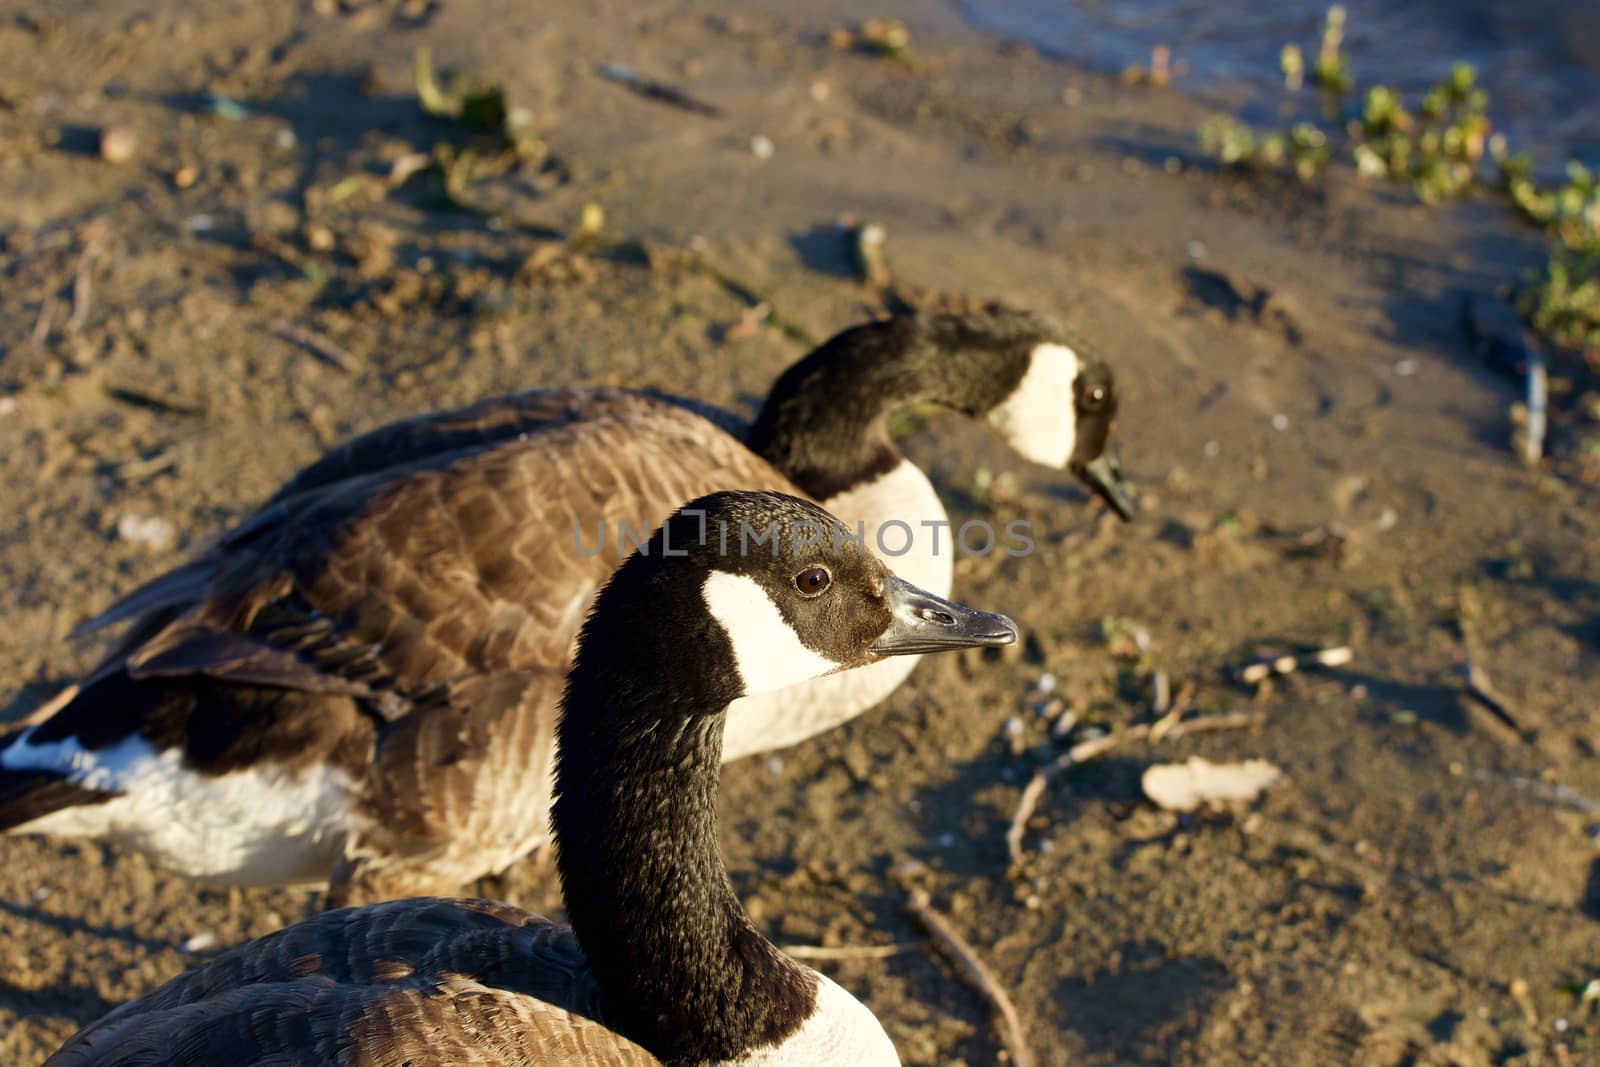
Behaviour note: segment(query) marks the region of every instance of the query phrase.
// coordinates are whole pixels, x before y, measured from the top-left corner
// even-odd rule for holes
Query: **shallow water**
[[[1600,0],[1418,0],[1406,3],[1347,0],[1346,53],[1359,91],[1379,81],[1415,93],[1438,81],[1458,58],[1473,63],[1491,96],[1490,114],[1517,150],[1528,149],[1544,167],[1569,156],[1600,163]],[[1189,70],[1174,84],[1207,96],[1257,122],[1270,122],[1283,96],[1278,55],[1284,42],[1298,42],[1309,62],[1314,58],[1327,5],[1323,0],[1288,0],[1274,4],[1213,3],[1209,0],[957,0],[967,19],[977,26],[1027,40],[1045,51],[1109,70],[1149,63],[1152,46],[1165,43]]]

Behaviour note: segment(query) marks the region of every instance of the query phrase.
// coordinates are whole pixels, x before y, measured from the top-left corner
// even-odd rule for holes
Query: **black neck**
[[[725,635],[707,618],[667,618],[644,608],[673,603],[670,590],[646,590],[632,605],[620,604],[613,588],[588,623],[569,680],[560,727],[553,821],[561,880],[569,917],[600,988],[605,1022],[670,1065],[724,1060],[781,1040],[799,1028],[815,1006],[816,980],[779,952],[753,927],[730,883],[717,846],[717,792],[726,706],[740,693]]]
[[[968,315],[901,316],[843,331],[787,370],[774,385],[746,443],[812,498],[822,501],[886,473],[902,460],[887,430],[889,416],[899,407],[918,401],[932,402],[972,416],[985,414],[1007,397],[1026,373],[1033,347],[1060,335],[1049,321],[1022,311],[993,311]]]

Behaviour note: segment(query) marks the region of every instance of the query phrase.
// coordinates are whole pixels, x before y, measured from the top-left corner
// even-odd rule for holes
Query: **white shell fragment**
[[[1262,760],[1251,760],[1240,763],[1217,764],[1199,757],[1191,757],[1185,764],[1154,764],[1143,773],[1142,786],[1147,797],[1163,809],[1189,813],[1203,805],[1253,801],[1262,791],[1282,780],[1283,773],[1277,766]]]

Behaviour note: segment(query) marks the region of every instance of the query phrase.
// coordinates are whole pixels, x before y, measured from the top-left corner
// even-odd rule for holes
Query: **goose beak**
[[[1074,473],[1124,521],[1130,521],[1137,510],[1136,502],[1123,477],[1119,461],[1111,450],[1107,449],[1091,462],[1073,466]]]
[[[871,647],[871,651],[881,656],[920,654],[963,648],[1010,645],[1019,640],[1015,622],[1005,616],[976,610],[942,599],[892,575],[887,575],[882,586],[892,612],[892,622]]]

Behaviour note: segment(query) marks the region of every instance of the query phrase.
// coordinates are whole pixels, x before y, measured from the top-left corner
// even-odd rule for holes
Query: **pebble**
[[[160,517],[147,517],[130,514],[125,514],[119,518],[117,525],[117,533],[122,539],[154,549],[163,550],[170,547],[176,539],[176,530],[170,522]]]
[[[1042,694],[1048,694],[1053,692],[1057,685],[1057,677],[1052,673],[1046,672],[1041,675],[1036,684],[1036,690]]]
[[[138,148],[138,134],[133,128],[121,125],[110,125],[101,130],[99,141],[99,153],[102,159],[113,164],[122,164],[132,159]]]
[[[1280,432],[1287,430],[1289,426],[1289,419],[1287,415],[1280,413],[1273,415],[1271,422],[1274,429]]]
[[[194,185],[198,177],[197,168],[192,165],[183,165],[173,172],[171,179],[175,187],[179,189],[186,189]]]
[[[758,159],[765,160],[772,158],[775,152],[775,144],[771,139],[763,135],[757,135],[750,140],[750,150]]]
[[[784,759],[780,756],[771,756],[768,760],[766,765],[768,772],[774,775],[781,775],[785,766]]]
[[[1404,377],[1408,377],[1413,375],[1417,372],[1419,365],[1417,359],[1406,358],[1398,361],[1393,365],[1393,369],[1396,375]]]
[[[1208,440],[1203,446],[1203,454],[1208,458],[1214,458],[1220,454],[1221,448],[1220,443],[1215,440]]]
[[[193,953],[202,952],[216,945],[218,941],[217,935],[211,931],[202,931],[187,938],[180,946],[180,951],[187,953]]]
[[[939,835],[936,840],[938,847],[945,849],[953,848],[956,843],[956,838],[954,834],[948,832]]]
[[[823,102],[830,98],[831,92],[831,87],[826,81],[815,81],[811,83],[809,91],[811,99],[816,102]]]
[[[18,403],[15,397],[11,396],[0,397],[0,416],[7,416],[16,413],[18,409]]]

